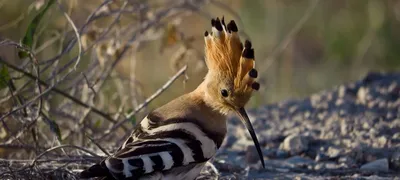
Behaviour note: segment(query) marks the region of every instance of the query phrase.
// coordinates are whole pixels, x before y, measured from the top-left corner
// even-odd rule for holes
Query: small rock
[[[339,106],[343,104],[344,103],[343,99],[337,99],[335,103],[336,106]]]
[[[368,163],[361,166],[360,169],[364,171],[381,172],[387,172],[389,171],[388,160],[389,159],[384,158],[383,159],[379,159]]]
[[[267,148],[263,150],[262,151],[264,156],[270,158],[275,158],[277,153],[277,150],[274,148],[271,149]]]
[[[343,163],[350,167],[352,167],[356,165],[356,164],[355,160],[350,157],[346,156],[342,157],[341,156],[338,160],[339,163]]]
[[[297,176],[293,179],[296,180],[303,180],[305,179],[300,176]]]
[[[338,164],[337,164],[334,162],[328,162],[326,163],[325,164],[325,168],[328,169],[332,170],[333,169],[337,169],[338,168]]]
[[[289,157],[289,153],[287,151],[281,150],[277,150],[276,153],[276,157],[279,158],[285,158]]]
[[[315,162],[311,159],[298,156],[294,156],[294,157],[289,158],[285,161],[288,163],[294,166],[295,167],[306,167],[310,165],[313,165]]]
[[[321,170],[325,170],[325,167],[323,163],[318,163],[320,164],[316,164],[314,167],[314,170],[318,171]]]
[[[400,170],[400,151],[398,151],[392,154],[390,162],[391,162],[393,169],[398,170]]]
[[[359,89],[357,93],[357,96],[358,100],[362,103],[360,104],[365,104],[366,100],[366,96],[367,92],[366,88],[363,87],[359,88]]]
[[[317,154],[315,158],[315,161],[320,162],[321,161],[325,161],[330,159],[330,157],[324,153],[321,153],[321,152]]]
[[[249,145],[251,146],[247,146],[247,148],[245,158],[247,163],[250,164],[254,164],[258,162],[259,161],[259,157],[256,149],[254,145]]]
[[[362,126],[364,130],[365,129],[369,129],[370,127],[369,123],[368,122],[364,122]]]
[[[339,167],[338,164],[337,164],[334,162],[324,162],[326,163],[321,163],[317,164],[314,166],[314,170],[320,171],[318,170],[323,170],[330,169],[328,170],[337,169]]]
[[[290,154],[295,155],[305,151],[308,149],[308,139],[300,135],[294,134],[286,137],[284,141],[280,146],[280,149],[290,152]]]
[[[327,153],[327,155],[331,158],[336,158],[340,156],[343,152],[343,150],[335,147],[329,147]]]
[[[400,132],[396,133],[392,136],[392,139],[400,139]]]
[[[339,88],[338,92],[338,96],[339,98],[343,98],[345,96],[346,92],[346,87],[343,85],[342,84]]]
[[[385,136],[382,136],[378,138],[378,142],[380,146],[381,147],[385,146],[388,140]]]

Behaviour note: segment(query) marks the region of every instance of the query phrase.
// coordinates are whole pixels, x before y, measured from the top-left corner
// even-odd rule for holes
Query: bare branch
[[[39,79],[35,76],[11,64],[6,61],[0,60],[1,62],[5,64],[9,67],[23,74],[32,79],[37,80],[40,84],[45,86],[48,88],[42,95],[46,93],[51,90],[61,95],[82,106],[86,108],[91,108],[93,112],[112,122],[117,122],[108,115],[94,107],[85,103],[74,97],[59,89],[54,87],[52,88],[50,88],[51,86]],[[32,103],[35,100],[31,100]],[[4,118],[4,117],[5,116],[1,117]]]
[[[184,74],[187,69],[187,65],[182,68],[172,77],[159,89],[152,95],[148,98],[133,111],[132,112],[128,114],[124,120],[117,123],[110,129],[106,131],[105,131],[104,135],[100,138],[98,139],[102,139],[108,135],[123,124],[127,122],[140,111],[145,107],[152,101],[157,97],[160,95],[179,77]]]

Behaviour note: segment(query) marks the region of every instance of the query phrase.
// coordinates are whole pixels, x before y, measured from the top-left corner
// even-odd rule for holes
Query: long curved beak
[[[265,168],[265,165],[262,153],[257,137],[255,133],[252,125],[246,112],[244,108],[242,107],[243,108],[236,109],[236,112],[239,116],[241,120],[244,124],[248,130],[251,136],[256,148],[259,155],[259,157],[264,168]]]

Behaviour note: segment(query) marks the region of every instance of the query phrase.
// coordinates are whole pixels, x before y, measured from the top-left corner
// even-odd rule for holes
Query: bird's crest
[[[257,72],[255,69],[254,50],[250,41],[246,40],[244,46],[241,42],[238,33],[238,29],[236,23],[232,20],[226,25],[223,17],[221,20],[217,18],[211,20],[212,30],[209,34],[207,30],[204,35],[205,37],[205,45],[206,63],[210,71],[221,72],[233,78],[234,78],[234,88],[243,92],[250,92],[252,89],[259,90],[259,83],[253,81],[257,76]]]

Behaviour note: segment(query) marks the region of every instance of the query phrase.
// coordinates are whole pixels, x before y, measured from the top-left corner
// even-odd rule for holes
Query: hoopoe
[[[145,179],[158,180],[162,179],[185,180],[192,180],[196,178],[207,161],[214,156],[221,145],[227,132],[226,120],[229,112],[236,112],[248,130],[254,142],[263,166],[264,162],[259,143],[244,107],[251,97],[253,90],[258,90],[260,85],[255,80],[257,76],[254,59],[254,51],[250,41],[246,40],[243,47],[239,37],[237,26],[233,20],[226,25],[223,19],[216,18],[211,20],[212,32],[205,31],[205,58],[208,71],[202,83],[193,91],[179,97],[149,113],[135,128],[131,135],[113,155],[81,172],[81,178],[101,177],[108,179]]]

